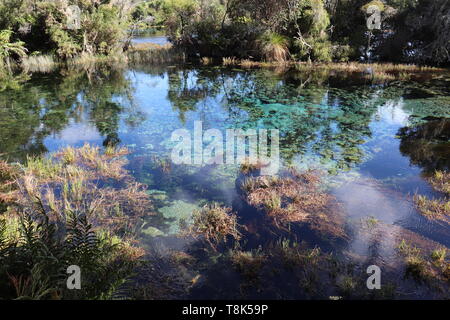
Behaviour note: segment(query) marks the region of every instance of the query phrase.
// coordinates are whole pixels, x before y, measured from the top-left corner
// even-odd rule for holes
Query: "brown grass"
[[[427,179],[432,186],[432,187],[440,192],[444,193],[449,196],[450,196],[450,172],[440,171],[436,171],[432,176]]]
[[[103,152],[98,148],[86,144],[83,148],[76,149],[69,147],[47,158],[29,158],[27,165],[22,167],[14,181],[14,193],[8,193],[1,192],[1,196],[14,196],[14,203],[13,210],[29,212],[39,219],[45,216],[53,222],[65,222],[70,215],[86,215],[94,227],[104,227],[113,232],[130,232],[134,230],[137,220],[144,216],[152,214],[151,210],[152,206],[145,191],[146,187],[134,180],[124,168],[126,161],[123,156],[129,152],[125,149],[108,149]]]
[[[189,226],[183,226],[185,236],[186,235],[191,236],[197,239],[202,238],[208,243],[210,244],[213,249],[216,249],[217,245],[225,241],[229,238],[236,240],[241,239],[241,234],[239,231],[239,226],[237,222],[237,216],[233,213],[232,213],[230,208],[222,207],[215,203],[207,205],[200,210],[193,213],[193,223]]]
[[[36,56],[29,56],[22,58],[21,65],[24,72],[36,72],[47,73],[51,72],[57,68],[58,64],[55,58],[51,55],[40,55]]]
[[[17,168],[11,165],[4,161],[0,160],[0,205],[3,204],[7,205],[14,201],[15,199],[14,191],[15,187],[14,181],[17,173]]]
[[[424,196],[419,195],[415,195],[413,199],[415,205],[419,212],[431,219],[441,220],[448,222],[450,215],[450,173],[442,171],[436,171],[433,175],[427,178],[427,180],[435,190],[444,193],[444,196],[438,199],[430,199]]]
[[[320,177],[319,173],[311,171],[300,173],[291,168],[285,177],[247,177],[242,184],[242,189],[245,194],[246,201],[251,205],[264,212],[269,219],[277,226],[281,226],[287,223],[296,222],[302,222],[310,224],[313,229],[327,233],[336,237],[346,237],[343,227],[343,219],[339,212],[339,207],[336,202],[334,197],[321,190],[320,185]]]

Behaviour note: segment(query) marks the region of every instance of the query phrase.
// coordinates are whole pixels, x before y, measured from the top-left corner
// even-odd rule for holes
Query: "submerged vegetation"
[[[443,194],[443,197],[436,199],[428,199],[427,197],[420,195],[414,195],[414,201],[419,211],[428,217],[434,219],[439,219],[446,220],[450,218],[450,173],[448,172],[436,171],[432,176],[428,178],[429,182],[434,189]]]
[[[310,172],[299,173],[294,169],[290,169],[288,173],[284,176],[278,177],[265,176],[259,177],[247,177],[242,184],[245,199],[249,204],[266,213],[266,215],[275,225],[280,226],[295,222],[308,224],[312,230],[316,230],[325,234],[327,238],[335,237],[338,238],[345,238],[344,222],[340,213],[339,208],[333,197],[321,189],[320,182],[320,177],[318,173]]]
[[[184,226],[186,235],[192,236],[196,238],[202,237],[213,248],[230,238],[234,240],[240,240],[241,235],[238,229],[237,218],[235,214],[231,213],[231,209],[219,206],[218,204],[213,204],[206,206],[200,210],[193,213],[193,222],[189,227]]]

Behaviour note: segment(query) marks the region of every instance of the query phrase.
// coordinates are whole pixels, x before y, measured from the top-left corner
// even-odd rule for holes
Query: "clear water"
[[[170,239],[178,232],[178,220],[189,217],[193,210],[206,202],[217,201],[232,206],[236,196],[235,183],[239,171],[237,166],[178,166],[171,164],[169,159],[173,144],[170,140],[173,131],[180,128],[193,129],[194,121],[203,121],[203,129],[252,128],[277,128],[281,134],[281,156],[284,164],[292,164],[300,168],[318,168],[327,171],[328,188],[343,205],[354,235],[347,248],[359,254],[390,259],[398,237],[418,236],[450,247],[450,230],[446,224],[429,221],[416,212],[410,197],[415,193],[437,196],[423,177],[435,169],[450,169],[450,77],[440,74],[418,82],[396,82],[388,86],[376,85],[330,76],[315,77],[296,71],[280,72],[276,70],[246,70],[217,67],[143,66],[125,70],[101,69],[91,73],[79,72],[36,75],[18,91],[0,92],[0,155],[10,161],[24,161],[27,154],[44,154],[68,145],[81,146],[87,142],[100,145],[115,142],[131,149],[129,169],[138,180],[149,185],[159,216],[143,225],[143,240]],[[374,217],[392,228],[381,229],[377,241],[357,232],[358,221],[368,217]],[[162,168],[169,163],[169,170]]]

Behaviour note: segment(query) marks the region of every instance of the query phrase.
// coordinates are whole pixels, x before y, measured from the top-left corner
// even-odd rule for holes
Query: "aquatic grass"
[[[445,262],[446,248],[435,248],[429,255],[424,254],[422,249],[408,243],[403,239],[397,247],[398,252],[404,257],[405,269],[405,277],[411,277],[416,281],[420,283],[425,283],[434,286],[444,283],[448,281],[446,271],[448,267],[449,263]],[[430,257],[432,261],[429,261]]]
[[[366,217],[365,222],[368,228],[372,228],[376,227],[379,223],[379,220],[372,216],[371,216],[367,218]]]
[[[450,196],[450,172],[442,171],[435,171],[435,172],[432,176],[427,179],[432,186],[432,187],[440,192],[444,193],[448,196]]]
[[[18,167],[10,164],[5,161],[0,160],[0,214],[6,209],[6,205],[11,202],[15,199],[14,194],[15,187],[14,182],[18,173],[20,172]]]
[[[428,278],[428,274],[426,271],[426,265],[425,267],[426,262],[421,256],[421,251],[419,248],[410,245],[403,239],[397,247],[401,255],[405,256],[405,275],[413,277],[416,281],[420,282],[425,280]]]
[[[447,253],[447,249],[445,248],[440,248],[432,251],[431,256],[431,257],[433,261],[441,263],[445,261]]]
[[[274,177],[247,177],[243,184],[241,189],[248,204],[259,210],[276,226],[281,227],[290,223],[306,223],[313,229],[332,237],[343,238],[347,237],[343,227],[344,221],[337,203],[334,197],[321,190],[319,173],[311,171],[299,172],[291,168],[282,176]]]
[[[267,196],[263,201],[264,201],[263,204],[266,211],[270,214],[275,214],[276,211],[280,209],[281,209],[281,197],[276,193],[272,193],[268,195]]]
[[[200,61],[201,61],[201,64],[207,66],[205,65],[209,65],[213,63],[213,59],[209,57],[202,57]]]
[[[229,254],[231,263],[234,269],[238,272],[243,276],[245,281],[253,285],[259,280],[259,276],[263,267],[266,262],[268,258],[262,250],[258,250],[246,251],[236,250],[232,250],[227,254]]]
[[[194,211],[192,216],[193,222],[191,225],[183,225],[182,228],[185,236],[191,236],[196,239],[204,239],[215,251],[220,243],[224,242],[228,239],[238,240],[241,238],[241,234],[239,230],[240,227],[237,222],[237,217],[230,208],[224,207],[216,203],[205,205],[201,210]]]
[[[264,165],[263,163],[259,161],[254,163],[249,161],[247,161],[240,165],[240,172],[246,175],[256,172],[264,167]]]
[[[65,65],[70,69],[79,69],[90,70],[94,69],[99,65],[104,64],[109,65],[113,65],[117,68],[123,66],[124,68],[127,64],[127,56],[121,52],[111,53],[107,55],[94,55],[85,53],[74,57],[65,61]]]
[[[66,148],[48,157],[29,157],[26,165],[21,168],[14,181],[15,210],[28,210],[32,212],[39,212],[49,217],[51,221],[66,221],[67,217],[74,213],[86,215],[91,220],[95,227],[108,227],[112,230],[134,231],[137,220],[144,216],[152,214],[152,205],[146,192],[146,187],[136,182],[123,167],[127,162],[122,158],[128,151],[120,147],[115,154],[112,149],[108,150],[108,154],[103,153],[100,149],[86,144],[81,148],[76,149],[71,147]],[[3,192],[1,196],[7,196]]]
[[[245,60],[241,60],[239,64],[242,68],[252,68],[264,66],[264,64],[260,62],[255,61],[247,59],[243,59]]]
[[[450,200],[444,199],[430,199],[425,196],[420,195],[416,195],[413,197],[413,201],[418,211],[428,218],[433,219],[446,219],[450,214]]]

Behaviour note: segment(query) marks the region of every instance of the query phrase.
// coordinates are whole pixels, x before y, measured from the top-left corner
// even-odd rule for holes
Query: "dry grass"
[[[246,175],[250,174],[251,173],[257,172],[264,167],[264,165],[263,163],[259,161],[255,163],[247,161],[243,163],[240,168],[240,172]]]
[[[329,235],[345,239],[346,235],[342,227],[344,223],[343,219],[339,212],[339,207],[333,197],[320,189],[320,176],[317,172],[309,171],[300,173],[291,168],[285,177],[272,177],[268,176],[258,177],[247,177],[242,184],[242,190],[244,191],[246,200],[249,204],[264,212],[269,219],[277,226],[281,226],[287,223],[296,222],[308,223],[312,229],[327,233]]]
[[[241,66],[243,68],[251,68],[260,67],[265,65],[265,63],[261,62],[259,62],[247,59],[246,59],[239,61],[239,66]]]
[[[450,215],[450,200],[440,199],[428,199],[427,197],[419,195],[415,195],[413,199],[417,209],[424,215],[432,219],[442,219]]]
[[[236,240],[241,239],[241,234],[239,231],[239,226],[237,222],[237,216],[233,213],[232,213],[230,208],[222,207],[215,203],[203,207],[201,210],[193,212],[193,223],[189,226],[183,226],[184,234],[188,236],[191,236],[197,239],[202,238],[214,249],[216,249],[217,245],[225,241],[229,238]]]
[[[100,55],[82,54],[74,58],[67,61],[66,62],[67,67],[71,69],[84,69],[88,70],[91,69],[95,69],[96,66],[100,64],[105,64],[117,66],[126,66],[127,62],[127,56],[121,52],[118,52],[114,54],[104,55]]]
[[[44,216],[53,222],[65,222],[70,215],[86,215],[94,227],[105,227],[113,232],[130,232],[134,230],[137,220],[144,216],[152,214],[151,210],[152,206],[145,191],[147,187],[136,182],[124,168],[126,161],[123,156],[127,154],[127,149],[114,149],[110,148],[103,152],[98,148],[86,144],[83,148],[75,149],[69,147],[47,158],[29,158],[27,165],[22,167],[14,181],[14,191],[10,193],[1,193],[2,197],[7,196],[14,197],[14,210],[25,211],[33,215],[38,219]]]
[[[202,57],[201,60],[201,64],[204,65],[209,65],[213,63],[213,59],[209,57]]]
[[[450,216],[450,173],[442,171],[436,171],[433,175],[427,178],[427,180],[435,190],[444,193],[444,196],[438,199],[430,199],[424,196],[418,195],[414,196],[413,200],[418,211],[429,218],[434,219],[446,221]]]
[[[428,180],[429,182],[433,187],[435,189],[450,196],[450,172],[438,171],[436,171],[433,176],[431,176]]]
[[[28,56],[23,58],[21,64],[22,68],[24,72],[35,72],[48,73],[53,71],[58,65],[58,63],[52,55],[40,55],[36,56]]]
[[[4,161],[0,160],[0,210],[2,204],[7,205],[14,201],[15,197],[14,193],[15,189],[15,178],[18,172],[17,168],[11,165]]]
[[[239,64],[239,60],[237,58],[233,57],[224,57],[222,60],[222,64],[225,66],[234,66]]]

